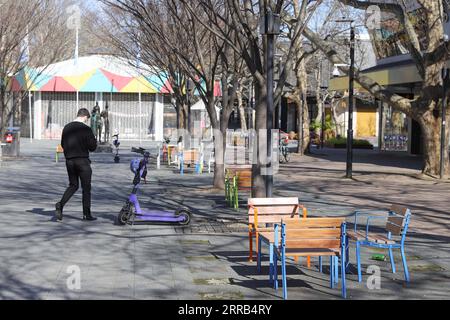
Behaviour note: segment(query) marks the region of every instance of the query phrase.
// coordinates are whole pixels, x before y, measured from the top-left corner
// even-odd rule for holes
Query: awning
[[[379,66],[366,70],[362,71],[362,74],[369,77],[381,85],[386,86],[422,82],[422,78],[420,76],[416,66],[413,62],[408,64],[397,66],[393,65]],[[335,78],[330,80],[329,90],[336,91],[341,91],[348,90],[349,86],[349,76]],[[355,89],[362,89],[361,91],[366,91],[360,87],[360,84],[355,81]]]
[[[31,91],[50,92],[91,92],[124,93],[151,93],[169,94],[173,93],[173,89],[170,84],[169,76],[166,72],[161,71],[157,74],[150,74],[143,75],[130,65],[126,60],[110,56],[102,55],[91,55],[93,56],[81,57],[76,61],[72,59],[53,64],[44,69],[25,68],[16,75],[8,85],[15,91],[27,90]],[[220,83],[216,82],[214,90],[215,97],[218,97],[222,95]],[[142,70],[151,70],[148,66]]]

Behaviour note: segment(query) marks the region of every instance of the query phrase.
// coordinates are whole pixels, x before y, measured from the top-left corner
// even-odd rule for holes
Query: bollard
[[[184,158],[183,153],[180,153],[178,159],[179,159],[180,175],[184,175]]]
[[[161,148],[158,144],[158,148],[157,163],[157,170],[160,170],[161,162]]]

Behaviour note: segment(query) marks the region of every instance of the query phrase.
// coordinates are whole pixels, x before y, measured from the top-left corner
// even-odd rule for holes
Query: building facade
[[[370,35],[376,57],[376,65],[370,68],[363,69],[362,73],[399,95],[412,99],[417,95],[422,81],[416,66],[407,49],[405,41],[409,41],[403,31],[403,27],[393,14],[383,13],[380,28],[371,31]],[[374,101],[377,111],[376,120],[377,124],[378,140],[381,150],[388,151],[399,151],[419,155],[423,153],[422,134],[418,123],[404,114],[383,103]],[[408,0],[403,2],[406,11],[415,28],[417,34],[421,40],[425,38],[423,35],[426,31],[422,22],[424,16],[422,12],[424,10],[416,0]],[[348,88],[348,77],[341,77],[331,80],[330,87],[334,90],[345,92]],[[447,19],[444,26],[446,34],[450,36],[450,24],[448,20],[449,9],[446,1],[443,1]],[[356,95],[363,95],[367,93],[355,82]],[[354,128],[358,127],[359,112],[355,118]],[[370,120],[365,119],[361,121],[373,122],[373,115]],[[427,45],[421,41],[422,46]],[[354,130],[356,135],[358,130]]]

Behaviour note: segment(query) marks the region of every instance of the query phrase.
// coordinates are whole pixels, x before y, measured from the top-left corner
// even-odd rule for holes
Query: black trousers
[[[61,203],[63,208],[76,192],[79,188],[79,182],[81,181],[82,192],[83,210],[84,215],[91,215],[91,186],[92,174],[91,163],[89,159],[85,158],[80,158],[78,159],[72,159],[66,161],[66,165],[70,184],[62,198]]]

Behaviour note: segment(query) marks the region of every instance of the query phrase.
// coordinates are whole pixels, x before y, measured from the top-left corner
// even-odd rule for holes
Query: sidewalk
[[[81,194],[77,194],[65,211],[65,220],[61,223],[53,222],[54,204],[63,194],[67,181],[64,162],[54,163],[54,149],[58,143],[46,141],[22,144],[23,160],[0,162],[0,259],[0,299],[279,299],[282,291],[276,292],[269,286],[267,268],[259,275],[254,264],[247,262],[248,242],[245,226],[247,215],[244,205],[239,212],[226,208],[222,191],[211,189],[212,175],[197,176],[189,172],[182,176],[163,165],[161,171],[150,170],[150,184],[146,186],[142,199],[149,206],[159,206],[169,210],[184,206],[193,210],[195,217],[191,228],[177,228],[165,226],[148,226],[120,227],[115,225],[115,220],[131,188],[132,175],[129,169],[129,161],[134,156],[129,151],[128,145],[122,149],[121,164],[114,164],[111,154],[96,154],[92,156],[94,174],[93,181],[93,208],[100,220],[91,224],[81,221]],[[355,151],[355,180],[344,179],[345,165],[345,151],[325,150],[313,150],[314,155],[305,157],[293,156],[293,162],[282,166],[280,174],[275,179],[276,196],[298,196],[313,216],[349,216],[355,208],[386,208],[392,203],[409,206],[413,213],[412,224],[406,246],[412,281],[409,286],[404,286],[401,263],[397,275],[391,275],[389,263],[369,261],[372,252],[363,250],[363,266],[379,265],[382,272],[381,290],[369,290],[364,283],[357,283],[354,267],[348,278],[348,295],[352,299],[448,299],[450,279],[450,239],[449,232],[450,184],[418,179],[420,162],[417,158]],[[340,289],[329,289],[328,275],[317,273],[316,262],[311,270],[305,269],[303,260],[300,266],[290,265],[288,269],[289,299],[340,299]],[[81,291],[70,291],[66,284],[69,277],[68,266],[77,265],[81,271]],[[354,250],[350,256],[354,263]],[[143,147],[155,147],[151,143]]]

